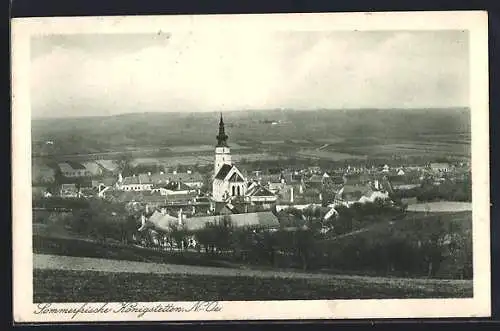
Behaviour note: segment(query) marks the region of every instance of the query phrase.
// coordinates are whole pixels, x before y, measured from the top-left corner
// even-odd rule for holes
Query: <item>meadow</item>
[[[376,283],[371,279],[355,278],[338,278],[330,277],[322,279],[285,279],[277,277],[262,278],[262,277],[196,275],[182,274],[171,274],[117,273],[92,271],[44,270],[33,270],[34,303],[47,302],[115,302],[132,301],[136,302],[213,300],[218,301],[245,300],[307,300],[415,298],[443,298],[472,297],[472,283],[458,281],[442,282],[430,280],[399,282],[395,280],[379,278]]]

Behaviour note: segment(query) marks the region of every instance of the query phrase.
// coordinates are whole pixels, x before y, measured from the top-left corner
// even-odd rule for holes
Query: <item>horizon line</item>
[[[172,114],[195,113],[203,113],[207,114],[214,113],[256,112],[281,111],[309,112],[320,111],[348,111],[371,110],[398,110],[403,111],[426,110],[448,110],[453,109],[457,110],[464,109],[470,109],[470,106],[448,106],[446,107],[421,107],[405,108],[389,107],[385,108],[373,107],[345,108],[324,108],[310,109],[280,108],[254,109],[226,110],[213,110],[209,111],[203,110],[168,111],[153,111],[135,112],[114,114],[98,115],[79,115],[63,117],[59,116],[32,116],[30,120],[54,120],[59,119],[100,118],[124,116],[144,115],[153,114]]]

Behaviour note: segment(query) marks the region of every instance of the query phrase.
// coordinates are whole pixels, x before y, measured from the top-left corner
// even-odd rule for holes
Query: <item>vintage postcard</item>
[[[16,322],[259,320],[490,317],[490,243],[487,16],[486,12],[401,12],[397,13],[302,14],[22,18],[12,21],[13,143],[13,314]]]

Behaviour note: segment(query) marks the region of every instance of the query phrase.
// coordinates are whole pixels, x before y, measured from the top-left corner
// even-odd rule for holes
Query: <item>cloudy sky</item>
[[[460,31],[418,32],[270,32],[235,32],[229,30],[216,36],[206,32],[197,31],[138,35],[56,35],[33,38],[31,42],[31,100],[33,117],[112,115],[124,113],[183,111],[211,111],[288,108],[298,109],[339,108],[408,108],[468,106],[469,96],[468,34]]]

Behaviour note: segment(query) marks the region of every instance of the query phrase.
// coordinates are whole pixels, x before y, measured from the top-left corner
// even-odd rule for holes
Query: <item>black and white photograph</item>
[[[52,18],[14,19],[12,51],[13,75],[13,144],[14,318],[19,321],[66,321],[357,318],[490,316],[489,176],[487,18],[483,12],[384,13]]]

